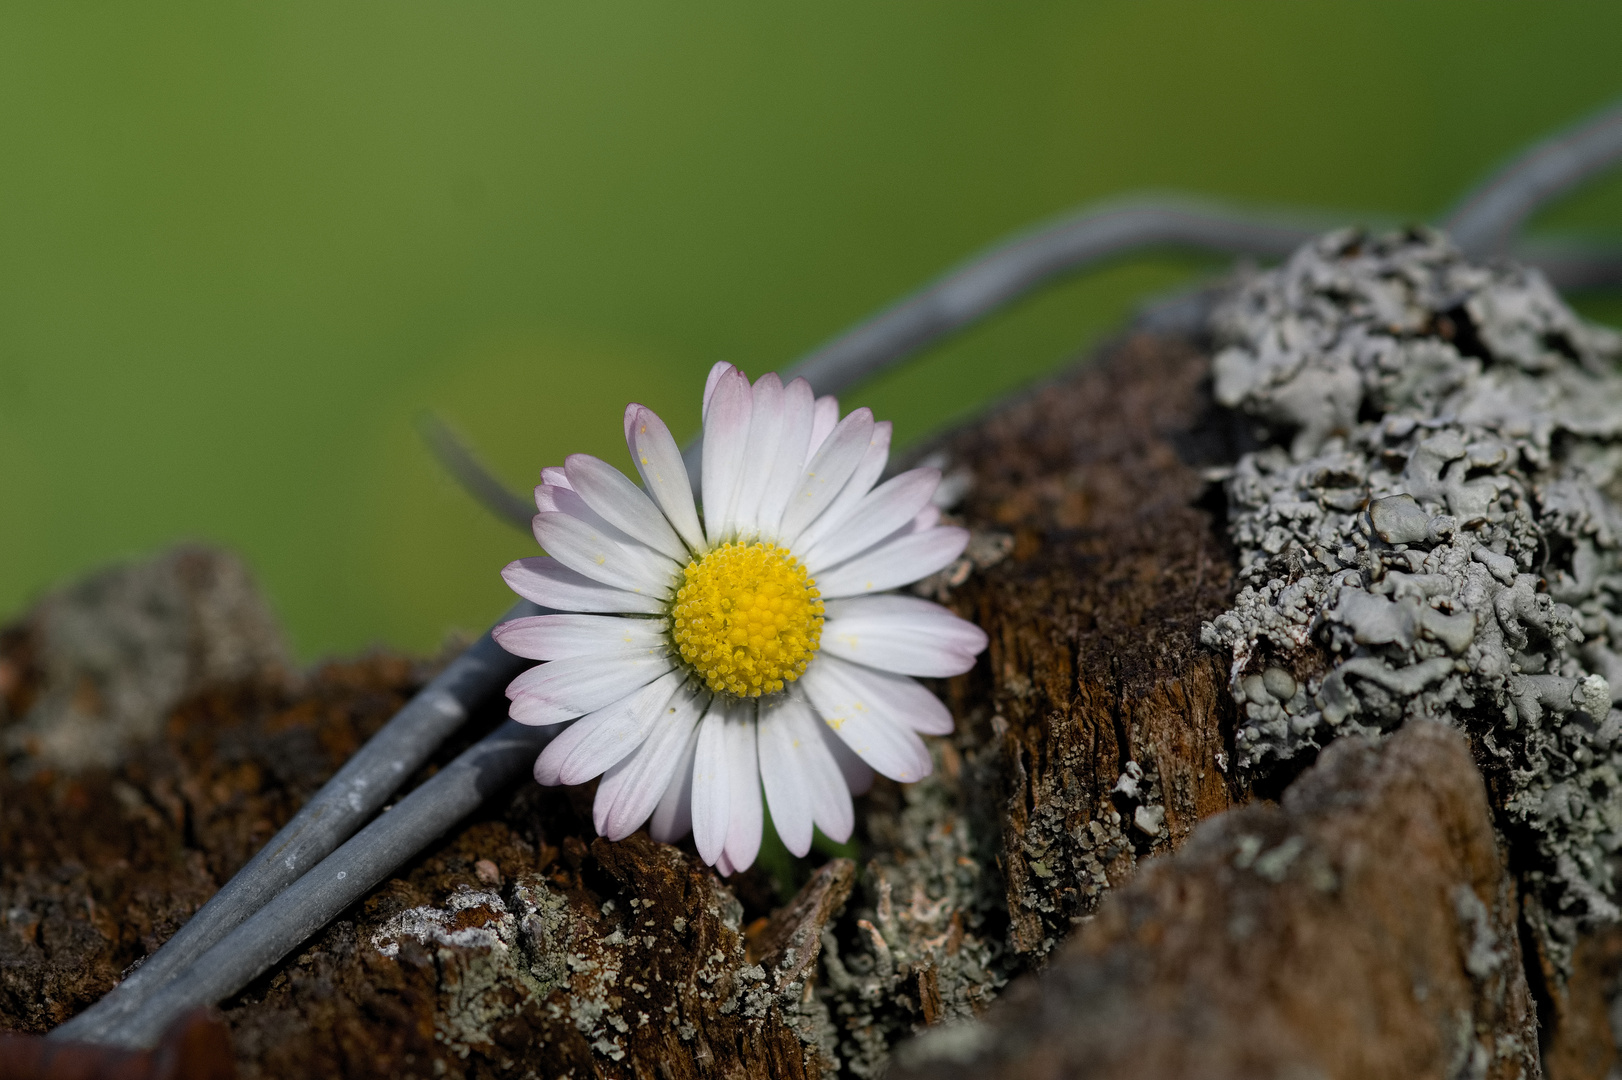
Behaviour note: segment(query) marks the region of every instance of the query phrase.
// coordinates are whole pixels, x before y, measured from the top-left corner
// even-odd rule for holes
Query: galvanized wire
[[[173,1022],[199,1005],[213,1004],[237,993],[493,795],[528,774],[533,760],[560,728],[527,727],[509,720],[438,772],[233,929],[203,958],[157,988],[151,988],[113,1024],[94,1034],[76,1032],[74,1037],[133,1047],[155,1046]]]
[[[210,967],[224,961],[210,950],[352,836],[482,703],[530,664],[500,648],[487,633],[453,661],[353,755],[307,804],[226,884],[170,940],[100,1001],[52,1031],[52,1037],[127,1045],[133,1016],[151,999],[179,979],[197,978],[193,966],[207,953]],[[506,613],[509,619],[539,613],[541,608],[522,600]]]
[[[1476,257],[1507,253],[1523,225],[1537,210],[1622,162],[1622,102],[1616,102],[1578,123],[1523,150],[1504,167],[1465,196],[1441,226],[1464,253]]]

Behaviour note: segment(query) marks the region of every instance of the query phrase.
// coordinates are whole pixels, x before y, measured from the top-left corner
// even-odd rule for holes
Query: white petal
[[[942,736],[951,734],[955,728],[955,722],[950,710],[938,696],[909,676],[880,671],[862,666],[852,666],[867,695],[867,700],[874,712],[887,718],[892,722],[924,735]]]
[[[832,758],[843,776],[849,795],[860,796],[866,794],[871,788],[876,775],[873,769],[865,762],[828,726],[818,717],[816,728]],[[832,831],[819,819],[818,824],[829,837],[839,842],[845,841],[850,835],[848,828],[841,836]]]
[[[782,433],[757,517],[758,526],[762,534],[775,537],[787,505],[802,474],[813,421],[814,403],[809,385],[803,378],[794,380],[783,389]]]
[[[737,871],[728,858],[725,849],[718,855],[714,865],[716,872],[723,878],[732,876]]]
[[[881,595],[828,601],[820,648],[828,654],[878,669],[923,677],[944,677],[968,671],[988,641],[983,631],[938,605],[913,596]]]
[[[753,864],[760,846],[763,828],[761,789],[757,762],[756,709],[754,702],[737,704],[728,711],[727,736],[729,762],[728,779],[730,786],[728,832],[725,847],[725,858],[738,870],[746,870]]]
[[[557,660],[530,668],[514,679],[507,688],[507,695],[513,702],[508,715],[522,723],[540,725],[561,722],[601,708],[654,681],[674,666],[665,647],[635,653],[610,653]]]
[[[813,819],[816,826],[827,837],[838,843],[843,843],[849,839],[854,829],[854,809],[852,795],[870,790],[875,773],[846,747],[844,753],[852,765],[849,769],[842,767],[830,744],[844,745],[835,734],[813,718],[816,730],[811,736],[823,748],[822,752],[832,770],[828,780],[815,782],[811,789]],[[852,773],[857,774],[852,788]]]
[[[884,711],[893,695],[881,692],[892,688],[879,686],[873,677],[879,674],[830,656],[818,655],[799,681],[824,722],[874,770],[899,782],[913,782],[932,772],[932,761],[920,738],[897,718]]]
[[[839,410],[837,398],[832,395],[827,395],[815,399],[812,433],[808,443],[805,460],[807,464],[837,425],[839,420]]]
[[[827,508],[861,462],[871,441],[873,422],[870,410],[861,407],[849,414],[829,436],[822,447],[807,466],[785,511],[779,534],[791,544],[810,523]]]
[[[534,488],[534,501],[539,512],[554,512],[559,509],[553,497],[553,492],[559,486],[551,484],[544,483]]]
[[[660,555],[611,529],[583,520],[569,512],[539,512],[534,519],[534,531],[537,540],[548,553],[569,568],[606,585],[663,599],[668,598],[680,567],[672,560]]]
[[[524,658],[546,661],[598,654],[639,651],[658,647],[666,642],[668,621],[660,619],[643,619],[596,615],[559,614],[525,617],[498,624],[492,631],[493,638],[505,651]]]
[[[829,599],[883,591],[916,581],[952,563],[966,547],[969,537],[967,530],[955,527],[938,527],[921,533],[903,535],[871,549],[840,565],[816,575],[815,582],[823,597]]]
[[[951,734],[955,725],[950,710],[936,695],[910,677],[877,670],[864,666],[840,662],[837,658],[825,656],[822,660],[837,666],[839,672],[861,695],[860,700],[871,714],[921,734],[940,735]]]
[[[887,463],[891,442],[893,427],[889,420],[875,423],[868,447],[860,464],[834,500],[816,519],[801,532],[795,542],[797,549],[806,549],[836,530],[850,515],[878,481]]]
[[[672,843],[684,837],[691,830],[692,785],[694,760],[697,746],[698,726],[695,722],[689,732],[684,745],[675,756],[677,760],[673,774],[649,823],[649,833],[657,841]]]
[[[668,428],[658,416],[644,406],[632,404],[626,410],[627,443],[633,461],[647,490],[686,545],[694,551],[704,549],[703,537],[695,507],[690,480],[678,446]]]
[[[703,697],[684,686],[670,699],[647,738],[635,752],[608,770],[600,781],[594,801],[594,822],[598,833],[616,841],[632,834],[652,815],[675,778],[700,715]]]
[[[685,554],[677,560],[644,544],[610,522],[600,514],[573,488],[545,484],[546,496],[555,511],[574,517],[594,530],[597,535],[618,545],[622,555],[616,558],[631,575],[662,581],[674,578],[676,570],[691,557]],[[541,494],[538,490],[536,502],[541,503]]]
[[[556,486],[568,489],[572,487],[567,477],[566,470],[561,467],[554,466],[542,468],[541,475],[543,484]]]
[[[663,514],[648,496],[614,467],[588,454],[575,454],[566,459],[566,469],[574,489],[586,503],[609,523],[641,543],[682,565],[691,557],[687,548]]]
[[[728,532],[750,537],[759,533],[759,511],[774,466],[783,429],[784,411],[784,393],[779,377],[774,373],[768,373],[757,380],[752,389],[750,429]]]
[[[502,577],[519,596],[548,608],[564,611],[615,613],[662,614],[666,604],[658,597],[625,591],[590,579],[564,566],[551,556],[540,556],[516,560],[503,568]]]
[[[637,749],[646,738],[685,677],[682,672],[673,671],[629,695],[584,717],[558,735],[542,752],[534,766],[535,779],[544,785],[579,784],[596,777]]]
[[[707,376],[706,385],[703,395],[701,413],[701,422],[707,421],[710,405],[716,388],[722,378],[726,375],[737,370],[731,363],[721,361],[714,364]]]
[[[701,480],[706,535],[712,545],[727,537],[747,446],[752,406],[752,393],[748,381],[740,372],[733,371],[723,375],[717,382],[704,419]]]
[[[699,726],[692,775],[692,827],[695,844],[701,857],[707,864],[714,865],[725,847],[729,825],[730,797],[728,745],[724,702],[713,700]]]
[[[859,501],[847,519],[813,545],[799,545],[800,559],[813,576],[821,570],[845,560],[873,546],[910,522],[927,505],[940,479],[939,470],[926,468],[908,471],[892,478],[870,492]]]
[[[819,725],[809,706],[795,697],[784,697],[771,707],[759,710],[758,747],[761,781],[776,831],[790,852],[802,858],[810,849],[814,823],[830,836],[842,830],[841,840],[848,836],[853,823],[852,805],[844,778],[816,729]]]
[[[922,532],[934,527],[938,524],[942,516],[942,512],[939,506],[933,503],[924,507],[912,521],[909,532]]]

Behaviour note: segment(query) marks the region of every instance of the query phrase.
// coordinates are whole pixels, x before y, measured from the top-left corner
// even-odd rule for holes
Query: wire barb
[[[535,509],[529,501],[513,493],[489,471],[471,450],[439,416],[431,411],[423,411],[417,421],[418,431],[438,461],[465,491],[496,517],[513,525],[526,533],[530,532]]]

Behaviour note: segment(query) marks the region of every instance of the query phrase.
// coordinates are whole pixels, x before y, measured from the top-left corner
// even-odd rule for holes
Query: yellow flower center
[[[674,642],[681,656],[714,692],[753,698],[779,691],[803,674],[820,644],[824,607],[812,578],[787,549],[766,542],[728,543],[713,549],[686,566],[671,613]]]

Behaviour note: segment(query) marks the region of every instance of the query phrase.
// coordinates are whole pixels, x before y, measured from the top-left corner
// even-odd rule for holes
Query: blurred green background
[[[627,399],[650,404],[682,435],[694,429],[703,372],[720,358],[757,373],[780,366],[1006,232],[1089,201],[1147,188],[1383,217],[1430,218],[1522,144],[1622,95],[1622,7],[1434,3],[826,3],[817,5],[489,2],[107,4],[65,0],[0,8],[0,616],[86,569],[185,537],[227,543],[251,560],[306,657],[384,644],[431,649],[452,629],[480,629],[509,603],[497,569],[534,545],[481,510],[442,475],[411,426],[425,407],[443,414],[516,489],[575,449],[623,460],[619,414]],[[1213,269],[1193,259],[1134,259],[1054,289],[846,399],[875,406],[911,438],[1050,369],[1119,325],[1138,301]],[[1622,239],[1622,176],[1554,207],[1536,226]],[[1583,310],[1622,322],[1616,298],[1592,297]]]

